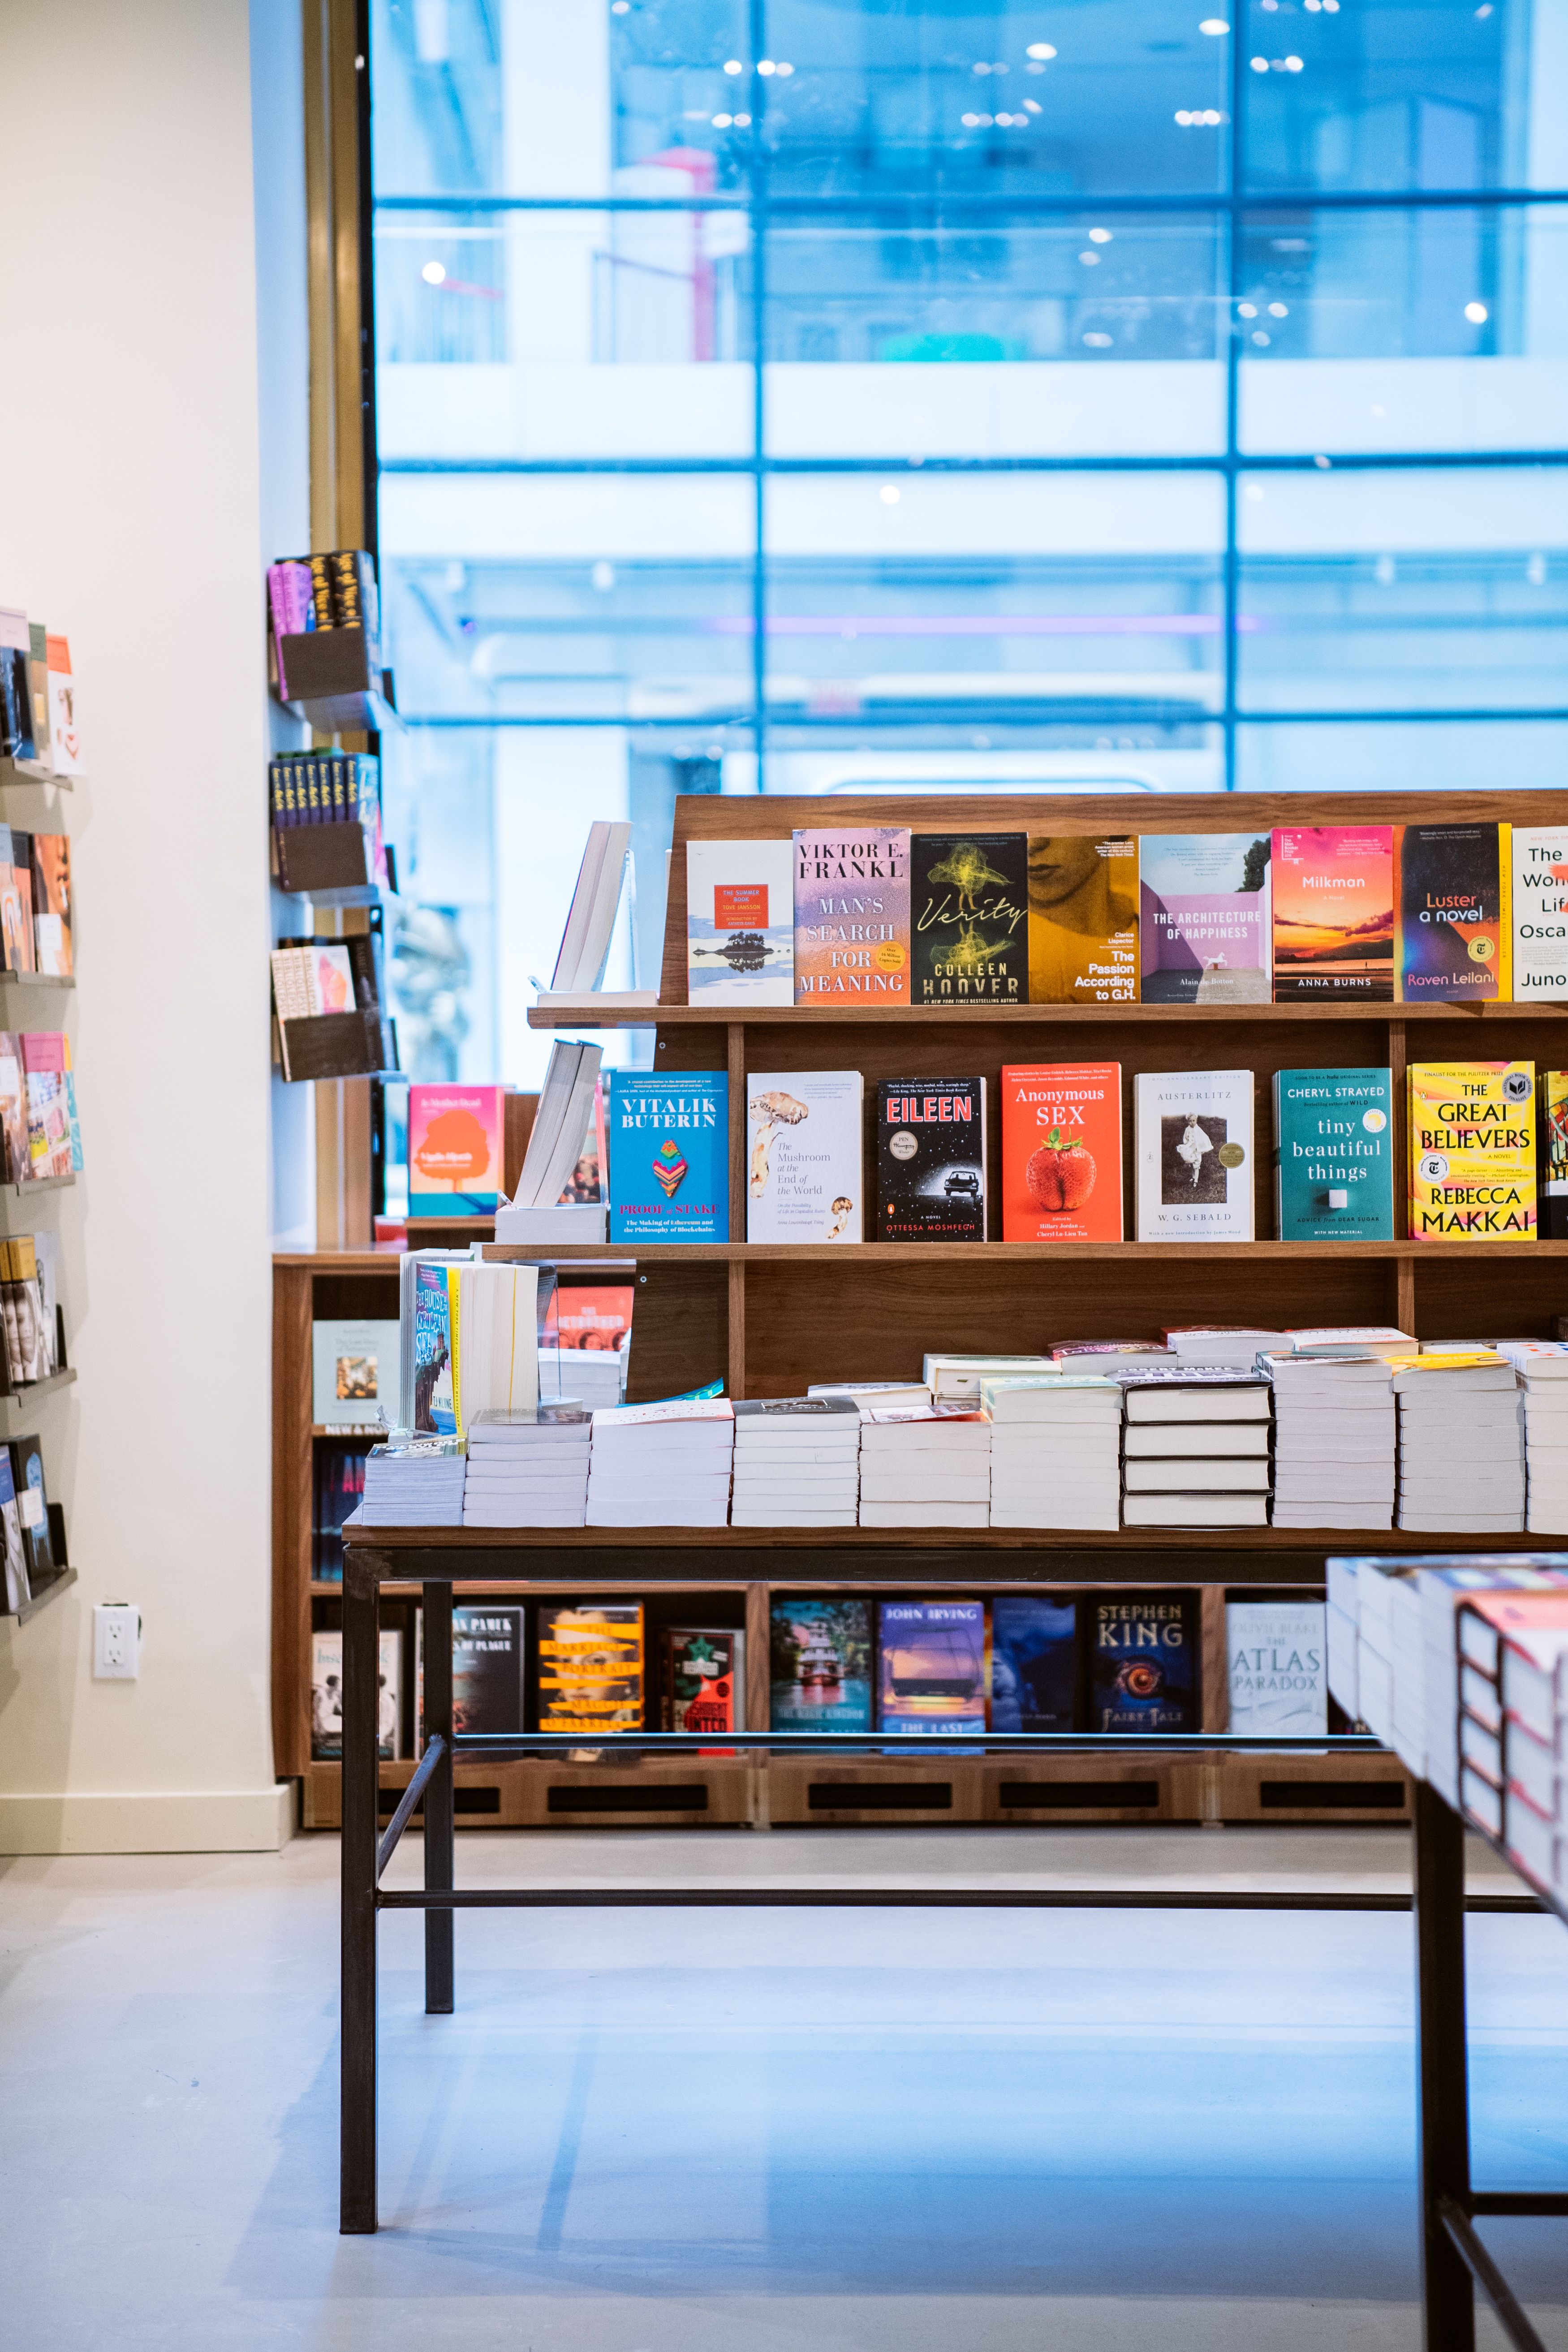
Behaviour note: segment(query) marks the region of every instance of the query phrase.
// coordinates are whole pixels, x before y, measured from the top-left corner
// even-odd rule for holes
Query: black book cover
[[[323,1444],[317,1447],[315,1469],[315,1516],[312,1535],[312,1577],[319,1581],[341,1581],[342,1571],[342,1525],[363,1500],[365,1460],[371,1440],[357,1445]]]
[[[9,1442],[12,1472],[19,1510],[24,1555],[33,1592],[39,1591],[40,1581],[52,1576],[55,1570],[40,1443],[35,1436],[21,1436]]]
[[[877,1240],[919,1242],[983,1241],[986,1236],[985,1144],[985,1081],[977,1077],[879,1080],[876,1098],[876,1132]]]
[[[18,647],[0,645],[0,754],[16,760],[37,760],[37,751],[33,721],[27,653]]]
[[[1096,1733],[1189,1733],[1198,1729],[1198,1597],[1193,1592],[1168,1591],[1130,1596],[1098,1597],[1086,1605],[1091,1633],[1088,1668],[1089,1689],[1089,1728]]]
[[[1028,1002],[1027,835],[1022,833],[914,835],[910,859],[911,1003],[979,1009]]]
[[[458,1607],[453,1610],[453,1725],[455,1732],[521,1734],[524,1727],[524,1607],[518,1605]]]

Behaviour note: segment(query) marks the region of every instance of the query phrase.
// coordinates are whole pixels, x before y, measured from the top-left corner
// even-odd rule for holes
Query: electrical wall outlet
[[[93,1675],[99,1679],[136,1679],[139,1674],[142,1621],[138,1605],[120,1602],[95,1605],[93,1615]]]

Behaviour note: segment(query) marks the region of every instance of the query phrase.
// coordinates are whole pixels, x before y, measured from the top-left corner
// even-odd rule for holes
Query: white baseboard
[[[293,1782],[283,1782],[250,1790],[0,1795],[0,1855],[43,1854],[277,1851],[293,1834],[295,1793]]]

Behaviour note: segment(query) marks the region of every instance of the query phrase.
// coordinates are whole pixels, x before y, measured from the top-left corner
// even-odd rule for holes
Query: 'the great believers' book
[[[877,1201],[875,1240],[918,1242],[984,1241],[987,1237],[984,1078],[978,1077],[889,1079],[878,1083],[874,1144]]]
[[[1121,1073],[1119,1065],[1004,1066],[1000,1075],[1004,1242],[1119,1242],[1122,1239]]]
[[[1135,1599],[1098,1598],[1087,1605],[1092,1627],[1089,1669],[1092,1729],[1098,1733],[1161,1732],[1183,1733],[1198,1730],[1196,1596],[1182,1593]]]
[[[1488,824],[1449,825],[1405,825],[1397,829],[1398,915],[1397,966],[1399,999],[1404,1002],[1505,1002],[1510,994],[1510,827]]]
[[[1139,943],[1138,847],[1136,837],[1087,835],[1028,836],[1029,1000],[1033,1003],[1137,1003]]]
[[[911,841],[911,1003],[961,1009],[1022,1003],[1028,1001],[1027,837],[1024,833],[914,835]]]
[[[1254,1237],[1253,1074],[1250,1070],[1141,1073],[1134,1083],[1138,1240],[1251,1241]]]
[[[1393,826],[1277,828],[1272,835],[1271,877],[1274,998],[1277,1002],[1364,1000],[1376,1003],[1393,1001],[1394,926]]]
[[[907,828],[846,835],[816,830],[797,830],[793,836],[795,912],[795,1001],[805,1005],[824,1002],[837,1005],[849,999],[905,1005],[910,1002],[910,835]]]
[[[790,1243],[859,1242],[863,1237],[863,1077],[858,1070],[748,1074],[747,1086],[749,1151],[746,1239],[751,1242]]]
[[[610,1242],[721,1242],[729,1240],[728,1080],[724,1071],[653,1073],[616,1070],[609,1072],[608,1128]]]
[[[1568,829],[1527,828],[1511,826],[1512,999],[1517,1003],[1568,1002]]]
[[[1393,1081],[1390,1068],[1367,1067],[1350,1069],[1286,1069],[1274,1074],[1274,1171],[1277,1237],[1282,1240],[1394,1239]]]
[[[1178,835],[1143,835],[1139,841],[1141,1001],[1154,1003],[1268,1003],[1271,995],[1270,837],[1237,834],[1200,833]]]
[[[1412,1064],[1408,1068],[1410,1179],[1409,1238],[1432,1242],[1527,1240],[1537,1236],[1534,1068],[1529,1062],[1472,1062],[1442,1065]]]
[[[784,840],[689,841],[687,845],[688,999],[690,1003],[757,1003],[788,1005],[794,1002],[794,908],[791,845]]]

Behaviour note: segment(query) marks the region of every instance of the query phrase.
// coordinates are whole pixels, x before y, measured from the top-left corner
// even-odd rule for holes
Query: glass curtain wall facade
[[[373,0],[371,47],[380,568],[405,734],[384,741],[389,814],[406,894],[395,957],[405,1061],[416,1076],[534,1078],[548,1043],[526,1031],[591,818],[629,816],[639,857],[636,946],[654,980],[675,793],[1001,788],[1125,792],[1547,786],[1568,777],[1568,11],[1548,0]],[[630,926],[611,983],[630,984]]]

